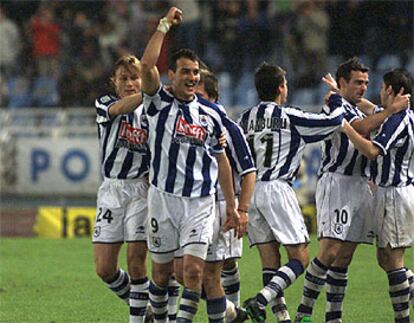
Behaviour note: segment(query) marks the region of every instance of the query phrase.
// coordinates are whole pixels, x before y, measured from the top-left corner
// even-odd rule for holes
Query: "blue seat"
[[[8,101],[7,108],[14,108],[29,107],[33,104],[33,99],[31,93],[30,80],[22,76],[18,76],[9,79],[6,82]]]
[[[39,77],[34,80],[33,89],[33,99],[36,105],[42,107],[57,106],[59,103],[59,95],[57,87],[57,83],[55,79],[48,77]]]

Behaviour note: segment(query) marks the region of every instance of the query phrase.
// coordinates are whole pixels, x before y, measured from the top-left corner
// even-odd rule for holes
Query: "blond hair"
[[[134,55],[130,54],[126,54],[118,59],[115,64],[113,74],[110,79],[112,87],[116,90],[115,85],[115,81],[116,73],[121,67],[125,68],[128,72],[133,73],[138,72],[139,76],[141,73],[141,64],[139,59]]]

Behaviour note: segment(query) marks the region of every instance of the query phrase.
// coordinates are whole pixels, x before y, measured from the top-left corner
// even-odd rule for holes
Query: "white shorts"
[[[242,257],[242,239],[238,239],[235,235],[234,230],[231,230],[227,232],[223,232],[222,227],[226,219],[226,201],[217,201],[215,209],[216,211],[214,223],[214,230],[212,242],[208,248],[206,260],[208,262],[214,262],[223,261],[227,259],[238,258]]]
[[[405,187],[378,187],[374,200],[375,202],[375,217],[377,221],[376,226],[377,230],[377,247],[384,248],[389,244],[391,248],[408,247],[412,245],[414,238],[414,185],[410,185]]]
[[[126,180],[105,178],[98,191],[97,198],[97,208],[92,241],[95,243],[118,243],[127,242],[146,241],[147,236],[146,232],[148,212],[147,205],[148,183],[146,179],[136,179]]]
[[[316,194],[317,222],[318,239],[325,237],[349,242],[360,243],[367,243],[372,244],[374,236],[373,209],[373,195],[369,187],[367,179],[359,176],[349,176],[333,173],[324,173],[317,183]]]
[[[251,206],[249,210],[249,215],[248,234],[250,245],[269,243],[275,241],[283,245],[295,245],[309,242],[309,235],[294,191],[290,185],[284,181],[275,180],[266,182],[260,181],[256,183]]]
[[[198,198],[186,198],[165,193],[160,191],[154,187],[150,186],[148,198],[148,211],[149,215],[148,226],[148,248],[154,254],[168,254],[168,260],[163,257],[162,262],[166,262],[174,258],[174,252],[180,248],[183,248],[183,254],[190,254],[205,259],[208,245],[212,242],[215,202],[214,195]],[[155,261],[160,262],[160,257],[152,257]]]

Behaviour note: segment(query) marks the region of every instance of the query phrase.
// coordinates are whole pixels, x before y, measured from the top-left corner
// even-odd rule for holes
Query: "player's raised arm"
[[[142,89],[145,94],[153,95],[157,91],[160,85],[160,78],[158,70],[156,66],[164,39],[166,34],[172,26],[177,25],[182,22],[182,11],[175,7],[171,7],[166,16],[161,19],[156,31],[152,36],[147,45],[141,60],[142,72]]]
[[[137,93],[126,97],[124,97],[116,102],[109,110],[109,115],[113,118],[119,115],[126,114],[133,112],[142,102],[142,95],[141,93]]]
[[[363,119],[356,120],[351,123],[351,126],[359,133],[364,136],[368,136],[372,130],[378,129],[385,120],[392,115],[397,113],[407,108],[407,106],[410,96],[407,94],[403,96],[404,88],[401,88],[400,92],[396,96],[392,96],[392,101],[389,100],[383,110],[377,113],[371,115]]]

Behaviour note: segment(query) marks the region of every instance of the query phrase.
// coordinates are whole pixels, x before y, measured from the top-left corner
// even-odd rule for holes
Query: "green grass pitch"
[[[95,274],[92,256],[92,243],[86,239],[64,240],[54,240],[19,238],[14,239],[2,238],[0,242],[0,322],[42,322],[46,323],[81,322],[128,322],[128,307],[115,297],[100,281]],[[374,246],[363,246],[359,246],[350,269],[350,279],[344,306],[343,321],[354,323],[386,323],[393,322],[393,314],[388,294],[387,278],[376,263]],[[254,295],[261,288],[261,271],[260,260],[255,248],[249,249],[245,240],[244,258],[240,261],[241,283],[241,300]],[[302,277],[285,292],[291,317],[293,317],[300,299],[303,283]],[[320,297],[315,308],[314,322],[323,322],[325,296],[323,292]],[[205,305],[202,301],[194,322],[207,322]],[[405,256],[406,265],[414,268],[414,251],[409,249]],[[311,246],[311,258],[315,256],[318,244],[314,237]],[[121,250],[121,265],[125,266],[125,250]],[[268,315],[268,322],[275,322],[274,318]]]

